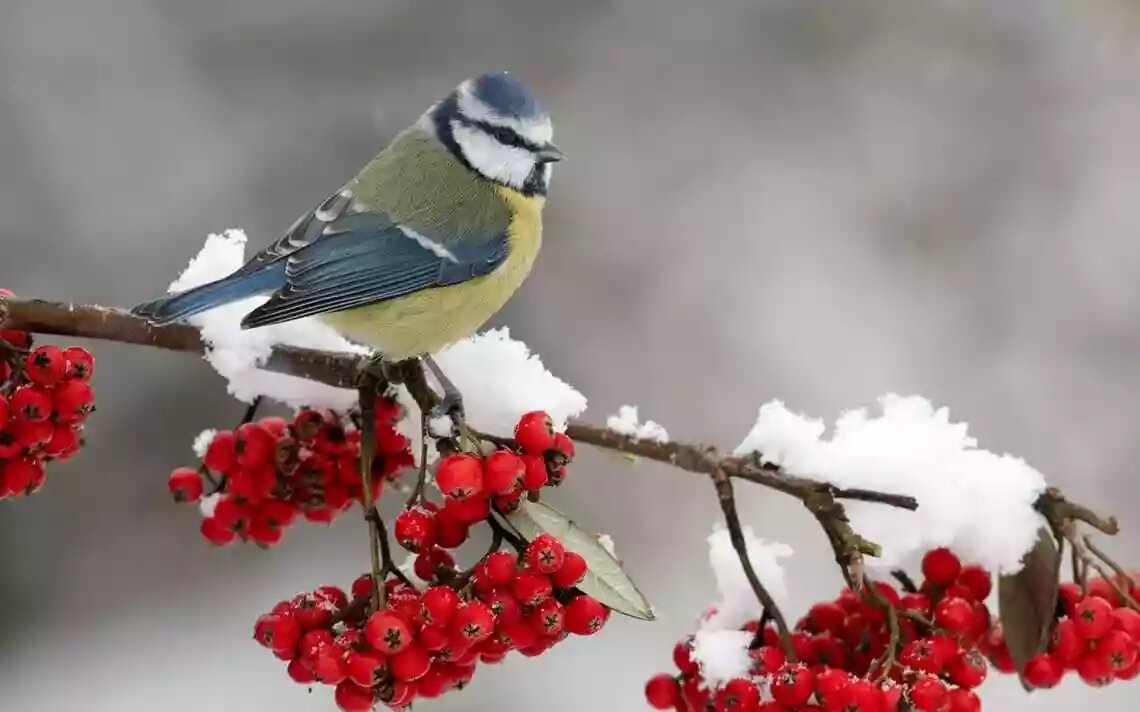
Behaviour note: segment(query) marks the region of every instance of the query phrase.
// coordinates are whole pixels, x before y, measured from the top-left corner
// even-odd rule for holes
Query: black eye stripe
[[[470,126],[476,127],[494,138],[501,143],[534,152],[540,151],[541,147],[523,137],[511,128],[494,124],[484,121],[476,120],[461,116],[461,121]]]

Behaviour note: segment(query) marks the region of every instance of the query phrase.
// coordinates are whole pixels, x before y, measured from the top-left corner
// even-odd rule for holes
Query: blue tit
[[[550,114],[527,88],[509,73],[489,73],[464,81],[403,131],[350,181],[297,221],[282,237],[224,279],[135,307],[133,312],[159,325],[180,320],[233,301],[265,293],[270,299],[243,317],[242,328],[253,328],[316,315],[348,340],[376,349],[388,362],[432,353],[473,333],[503,306],[530,272],[541,245],[542,213],[554,163],[564,156],[552,143]]]

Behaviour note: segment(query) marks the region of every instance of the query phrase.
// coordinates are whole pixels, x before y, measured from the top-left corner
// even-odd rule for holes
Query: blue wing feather
[[[470,236],[458,245],[449,245],[447,251],[430,249],[382,213],[360,213],[345,216],[328,224],[320,237],[289,254],[286,259],[284,284],[265,304],[250,312],[242,321],[243,328],[252,328],[329,312],[345,310],[407,295],[425,289],[459,283],[488,273],[503,262],[508,252],[506,232],[477,237]]]

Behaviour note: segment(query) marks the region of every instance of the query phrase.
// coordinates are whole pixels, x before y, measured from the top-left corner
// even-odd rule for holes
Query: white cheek
[[[522,188],[534,167],[535,162],[532,154],[521,148],[503,145],[481,131],[453,121],[452,126],[453,135],[468,162],[483,175],[516,188]]]

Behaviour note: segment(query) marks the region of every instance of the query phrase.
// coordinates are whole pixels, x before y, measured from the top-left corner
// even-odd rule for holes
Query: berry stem
[[[1098,558],[1111,569],[1116,575],[1115,577],[1108,575],[1104,570],[1100,563],[1094,560],[1089,562],[1106,580],[1118,596],[1133,610],[1140,612],[1140,605],[1126,588],[1120,585],[1118,581],[1128,581],[1132,579],[1123,568],[1103,551],[1093,543],[1090,536],[1085,535],[1082,539],[1085,549]]]
[[[359,389],[359,402],[361,414],[361,429],[360,462],[364,515],[369,527],[369,539],[372,586],[371,600],[374,611],[382,609],[386,602],[386,594],[381,566],[379,530],[382,526],[379,515],[374,508],[372,486],[372,470],[374,446],[374,403],[376,395],[379,391],[379,380],[367,370],[362,377]]]
[[[898,610],[878,589],[868,577],[864,574],[861,580],[861,587],[865,597],[869,597],[874,603],[885,611],[888,623],[889,639],[888,644],[881,657],[872,664],[872,669],[877,665],[881,666],[878,676],[877,681],[881,683],[887,679],[896,663],[896,659],[900,638],[900,628],[898,618]]]
[[[900,585],[905,592],[910,593],[918,593],[918,588],[907,572],[901,569],[891,570],[891,575]]]
[[[711,475],[733,547],[736,552],[748,581],[762,607],[770,614],[776,626],[782,647],[788,660],[793,661],[798,660],[786,621],[780,609],[755,572],[748,554],[746,542],[736,506],[731,478],[719,467],[714,469]]]
[[[421,438],[420,459],[416,483],[412,493],[406,503],[405,508],[410,508],[417,503],[423,500],[427,475],[427,462],[429,433],[428,435],[429,420],[427,412],[421,408],[420,414]]]

